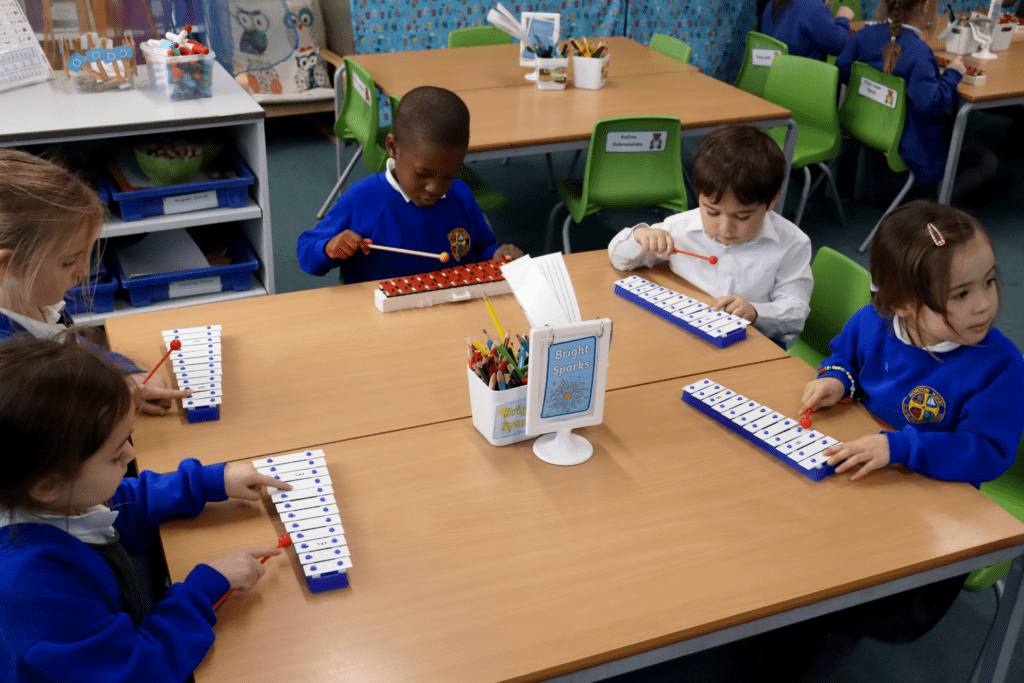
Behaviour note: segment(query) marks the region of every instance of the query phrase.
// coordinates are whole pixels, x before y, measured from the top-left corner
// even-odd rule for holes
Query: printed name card
[[[618,131],[612,131],[607,134],[605,152],[657,152],[665,150],[665,143],[667,136],[667,131],[638,131],[634,132]]]
[[[773,63],[775,56],[781,54],[781,51],[776,49],[756,48],[751,50],[751,61],[754,66],[766,67],[770,67]]]
[[[895,108],[897,103],[898,93],[890,88],[865,77],[861,77],[861,79],[857,93],[891,108]]]

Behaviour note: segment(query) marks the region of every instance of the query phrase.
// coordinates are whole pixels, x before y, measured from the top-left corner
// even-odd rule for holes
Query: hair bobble
[[[929,222],[926,227],[935,245],[939,247],[943,246],[945,244],[945,240],[942,234],[935,225]]]
[[[893,35],[892,37],[891,35],[890,41],[891,43],[895,43],[897,39],[895,35]]]

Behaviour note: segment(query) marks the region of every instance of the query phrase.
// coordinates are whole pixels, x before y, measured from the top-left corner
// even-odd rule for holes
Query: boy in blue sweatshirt
[[[499,246],[469,188],[455,177],[464,160],[469,141],[469,110],[456,93],[437,87],[426,86],[414,89],[404,96],[394,114],[392,131],[384,142],[390,157],[385,171],[353,184],[316,228],[303,233],[298,239],[297,252],[301,268],[312,275],[322,275],[339,265],[344,283],[380,280],[437,270],[439,263],[419,256],[370,249],[370,243],[436,254],[448,253],[450,265],[523,256],[523,252],[511,244]]]
[[[765,9],[762,17],[761,32],[787,44],[790,55],[822,60],[827,55],[838,55],[852,38],[850,22],[855,15],[849,7],[841,6],[834,17],[822,0],[771,0]]]

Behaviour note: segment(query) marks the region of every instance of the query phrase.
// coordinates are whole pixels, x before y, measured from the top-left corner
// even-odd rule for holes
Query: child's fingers
[[[157,404],[146,401],[140,401],[138,404],[140,412],[151,415],[162,416],[166,414],[166,409]]]
[[[284,481],[275,479],[267,475],[256,473],[256,478],[253,484],[259,487],[275,488],[279,488],[283,490],[292,490],[292,485]]]

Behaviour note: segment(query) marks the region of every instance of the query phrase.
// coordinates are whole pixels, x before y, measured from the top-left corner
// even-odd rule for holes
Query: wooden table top
[[[150,368],[164,353],[161,330],[221,323],[225,396],[218,422],[186,424],[177,401],[169,416],[139,418],[134,437],[141,468],[170,472],[186,454],[209,464],[237,457],[251,457],[470,416],[471,412],[465,369],[466,335],[482,338],[482,328],[494,327],[481,300],[380,314],[372,302],[376,283],[365,283],[111,318],[106,324],[111,347]],[[745,340],[721,350],[613,293],[613,282],[628,275],[612,267],[604,250],[568,255],[566,260],[584,320],[608,316],[615,325],[607,388],[613,389],[784,357],[787,353],[751,327]],[[525,317],[512,294],[493,298],[503,327],[514,332],[527,332]],[[712,299],[663,267],[634,273],[706,302]],[[173,376],[166,366],[160,370],[173,387]]]
[[[792,113],[788,110],[695,70],[675,73],[646,74],[624,79],[609,78],[605,87],[599,90],[567,89],[563,91],[547,91],[534,88],[507,88],[463,91],[459,93],[471,111],[471,133],[470,152],[511,148],[590,139],[596,120],[621,116],[674,116],[680,118],[683,129],[711,127],[729,123],[750,123],[774,119],[786,120]]]
[[[324,446],[354,564],[348,588],[310,595],[294,553],[268,560],[268,573],[250,593],[233,595],[218,612],[216,644],[195,674],[197,682],[233,680],[366,681],[525,681],[540,680],[708,633],[971,557],[1024,544],[1024,526],[969,485],[937,481],[890,467],[853,484],[842,474],[815,484],[681,401],[681,387],[702,375],[608,392],[604,424],[576,431],[594,444],[595,456],[582,466],[562,468],[543,463],[532,454],[532,441],[493,448],[463,419]],[[284,528],[265,495],[263,501],[211,504],[199,518],[170,521],[160,529],[173,581],[182,579],[192,567],[231,548],[272,545]],[[787,359],[707,373],[713,380],[794,416],[803,386],[815,372],[800,360]],[[842,440],[878,430],[862,406],[847,403],[816,415],[815,429]],[[228,457],[250,457],[244,449],[234,449]]]
[[[413,88],[425,85],[441,87],[460,93],[467,90],[526,86],[536,90],[536,84],[523,78],[533,68],[519,66],[519,43],[502,45],[355,55],[349,57],[369,71],[378,87],[388,94],[402,96]],[[624,78],[641,74],[674,73],[699,70],[695,66],[676,60],[625,37],[614,36],[593,39],[607,42],[610,51],[609,79]]]

